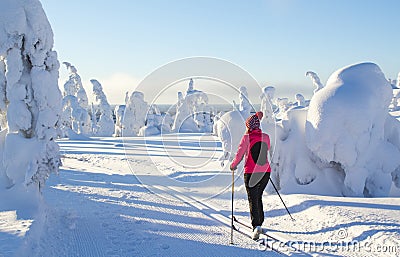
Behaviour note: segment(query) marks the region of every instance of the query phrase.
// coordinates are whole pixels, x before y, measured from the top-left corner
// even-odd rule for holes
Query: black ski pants
[[[264,221],[264,213],[262,200],[262,196],[270,178],[270,172],[260,172],[256,173],[244,173],[244,180],[248,198],[250,211],[251,221],[253,229],[258,226],[261,226]]]

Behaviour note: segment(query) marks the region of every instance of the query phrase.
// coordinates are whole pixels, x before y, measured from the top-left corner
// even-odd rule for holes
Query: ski
[[[263,239],[267,241],[266,246],[271,249],[273,250],[277,249],[273,247],[275,243],[275,246],[278,242],[279,247],[283,247],[282,246],[286,247],[286,250],[290,252],[291,251],[302,253],[308,255],[310,255],[301,250],[295,247],[294,246],[298,240],[290,238],[289,238],[285,235],[281,235],[281,233],[269,232],[267,232],[264,228],[262,234],[263,235],[267,238]],[[240,225],[250,230],[252,230],[252,226],[244,222],[239,220],[237,217],[233,216],[233,220],[235,223]],[[281,250],[280,253],[282,253]]]
[[[228,216],[224,214],[217,208],[203,201],[182,194],[174,188],[170,187],[158,186],[153,186],[155,190],[160,190],[166,192],[173,190],[177,193],[173,195],[173,197],[186,203],[195,208],[199,209],[201,212],[215,220],[231,228],[232,230],[237,232],[252,240],[252,227],[245,223],[237,219],[234,215]],[[269,232],[268,234],[261,233],[260,235],[261,239],[254,242],[258,242],[260,247],[263,247],[262,250],[266,250],[268,248],[276,252],[285,256],[289,256],[295,251],[288,252],[284,252],[278,249],[284,244],[289,241],[297,242],[297,240],[288,240],[284,237],[280,237],[281,239],[277,238],[279,237],[271,236]],[[291,249],[304,253],[304,252],[298,250],[291,246]],[[311,256],[308,254],[303,254],[303,256]],[[213,210],[212,214],[209,210]],[[230,243],[233,243],[232,239]],[[286,251],[288,248],[285,248]]]
[[[242,225],[243,226],[247,227],[247,228],[251,229],[253,228],[249,225],[237,219],[236,216],[233,216],[233,221],[237,223]]]
[[[249,234],[240,229],[240,227],[233,225],[232,226],[233,230],[237,232],[238,232],[246,237],[247,237],[251,239],[252,239],[252,236]]]
[[[274,244],[279,243],[279,241],[273,240],[269,240],[257,239],[259,240],[254,240],[259,243],[259,248],[263,250],[270,249],[275,252],[284,256],[288,256],[287,253],[285,253],[274,247]],[[242,228],[236,225],[233,225],[233,230],[252,240],[253,240],[252,237],[251,233],[248,233],[241,229]],[[247,230],[248,226],[244,226],[246,229]]]

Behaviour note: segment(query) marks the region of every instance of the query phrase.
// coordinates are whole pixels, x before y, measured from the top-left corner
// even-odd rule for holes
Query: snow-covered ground
[[[34,215],[4,208],[0,210],[0,256],[275,256],[273,252],[264,250],[255,242],[235,232],[234,245],[230,245],[230,230],[228,217],[231,211],[231,172],[220,166],[218,159],[222,153],[221,144],[215,137],[204,134],[170,134],[165,136],[122,138],[94,138],[86,141],[60,140],[63,164],[58,175],[51,175],[43,192],[43,207]],[[313,256],[398,256],[400,249],[400,198],[352,198],[297,194],[282,195],[295,220],[290,219],[277,195],[265,193],[264,200],[266,219],[264,227],[273,232],[283,232],[298,240],[297,245],[302,247]],[[248,222],[248,207],[241,175],[237,173],[235,185],[235,215]],[[349,247],[343,246],[343,242],[353,244]]]

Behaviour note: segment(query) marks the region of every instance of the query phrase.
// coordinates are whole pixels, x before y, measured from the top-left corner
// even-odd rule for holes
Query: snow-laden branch
[[[320,79],[316,73],[312,71],[307,71],[306,74],[306,76],[311,78],[312,82],[315,87],[314,92],[314,94],[319,91],[319,90],[323,88],[323,86],[320,80]]]

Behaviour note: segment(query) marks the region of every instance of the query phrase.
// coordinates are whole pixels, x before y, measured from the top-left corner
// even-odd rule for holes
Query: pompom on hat
[[[257,111],[255,115],[259,118],[260,121],[263,117],[263,112],[259,111],[258,113]]]
[[[263,115],[264,114],[260,111],[255,114],[250,116],[246,121],[246,125],[248,132],[249,132],[255,129],[259,129],[260,127],[260,120],[262,119]]]

